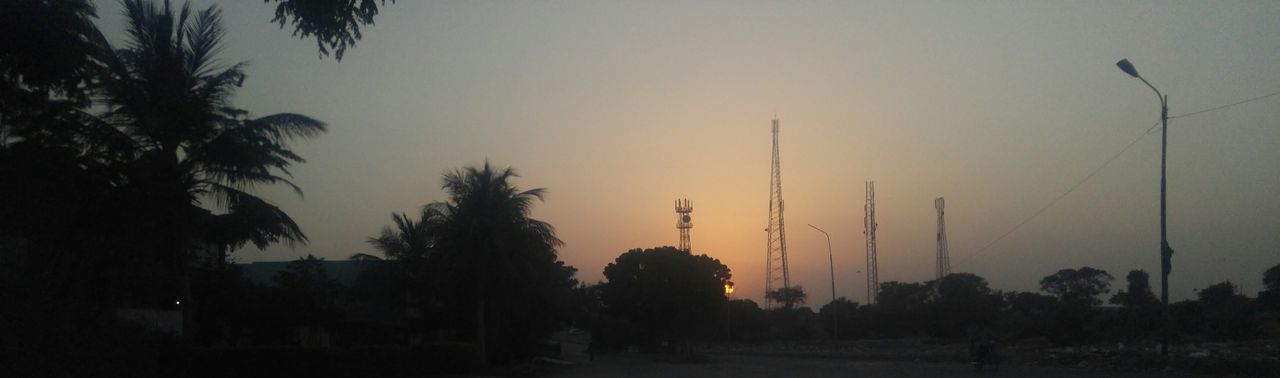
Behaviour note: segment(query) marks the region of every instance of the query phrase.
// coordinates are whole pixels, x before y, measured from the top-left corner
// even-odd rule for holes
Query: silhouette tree
[[[908,283],[893,281],[880,284],[880,290],[876,295],[875,313],[874,317],[880,326],[877,331],[886,336],[901,336],[914,335],[924,330],[924,318],[928,303],[933,295],[930,283]]]
[[[995,325],[996,317],[1002,303],[1000,295],[992,292],[984,278],[970,273],[952,273],[935,282],[936,294],[930,306],[933,321],[929,322],[932,335],[939,337],[956,337],[965,335],[967,331],[980,328],[984,329]]]
[[[1259,312],[1253,302],[1247,297],[1240,294],[1238,288],[1228,280],[1207,287],[1198,291],[1197,295],[1202,319],[1200,324],[1202,337],[1212,340],[1248,339],[1257,336],[1260,332]]]
[[[430,234],[426,227],[425,214],[416,221],[410,218],[403,213],[391,213],[394,226],[385,226],[377,237],[369,237],[366,241],[383,254],[386,259],[393,260],[403,260],[414,259],[425,260],[429,253],[431,244]],[[362,254],[355,254],[352,259],[360,259],[377,258],[370,255]]]
[[[640,340],[632,340],[641,343],[654,343],[662,340],[685,341],[691,335],[705,328],[714,321],[721,304],[725,302],[724,286],[731,277],[730,269],[718,260],[705,255],[694,255],[671,246],[646,249],[633,249],[622,254],[604,268],[605,281],[601,293],[604,304],[611,314],[629,320],[645,333]]]
[[[784,309],[790,310],[804,304],[808,296],[804,291],[802,286],[795,286],[780,288],[765,294],[767,298],[774,302],[782,303]]]
[[[1063,269],[1052,275],[1044,277],[1040,282],[1041,290],[1057,297],[1064,303],[1071,303],[1084,304],[1089,307],[1098,306],[1101,302],[1099,296],[1109,291],[1110,281],[1114,278],[1105,271],[1088,267],[1083,267],[1079,269]]]
[[[431,254],[431,250],[433,242],[431,232],[427,227],[428,223],[427,215],[424,211],[417,220],[412,219],[403,213],[391,213],[393,225],[384,227],[377,237],[370,237],[365,241],[382,253],[382,257],[363,253],[356,253],[351,256],[351,260],[372,261],[391,261],[395,263],[386,268],[393,267],[410,280],[415,281],[414,286],[424,286],[427,282],[422,281],[429,273],[430,268],[426,263]],[[390,273],[382,270],[378,269],[378,273]]]
[[[426,213],[422,214],[417,221],[402,213],[391,213],[393,225],[384,227],[376,237],[370,237],[365,241],[380,252],[382,256],[356,252],[349,259],[370,264],[359,276],[353,288],[354,300],[363,302],[367,307],[381,309],[366,316],[399,319],[386,312],[401,313],[413,312],[430,327],[436,326],[437,320],[423,313],[423,306],[434,303],[437,296],[431,281],[432,273],[427,260],[430,256],[432,242],[430,232],[427,228]]]
[[[230,97],[245,78],[242,62],[223,68],[216,65],[223,35],[221,12],[213,6],[193,14],[188,4],[176,13],[167,2],[162,8],[150,1],[128,0],[123,2],[128,23],[128,47],[114,52],[106,59],[108,70],[101,87],[106,109],[102,117],[117,133],[109,134],[118,157],[124,159],[128,190],[146,196],[150,214],[161,220],[166,249],[180,255],[175,261],[184,262],[192,238],[213,239],[236,247],[251,242],[260,249],[277,242],[306,242],[306,237],[294,221],[279,208],[247,191],[263,184],[285,184],[301,196],[301,189],[288,180],[290,165],[306,161],[286,146],[295,138],[312,138],[325,131],[324,123],[302,115],[283,113],[256,118],[230,104]],[[207,198],[227,212],[206,217],[196,230],[197,207]]]
[[[103,39],[91,20],[96,16],[93,4],[86,0],[8,0],[0,3],[0,34],[6,37],[0,39],[0,147],[7,138],[6,125],[14,122],[16,118],[35,116],[40,111],[49,111],[51,106],[69,105],[73,108],[87,106],[90,100],[89,88],[99,67],[96,60],[101,57]]]
[[[862,310],[857,302],[854,302],[844,297],[840,297],[835,300],[821,307],[818,312],[819,317],[823,322],[824,326],[835,327],[827,320],[833,317],[839,317],[839,325],[845,325],[839,328],[839,333],[835,334],[829,330],[828,334],[837,339],[844,339],[851,338],[861,333],[865,327],[865,322],[858,322],[858,315]]]
[[[1263,279],[1264,289],[1258,296],[1259,302],[1265,306],[1273,310],[1280,310],[1280,263],[1264,271]]]
[[[309,327],[326,327],[341,318],[338,302],[341,295],[341,287],[337,281],[330,277],[322,265],[323,260],[309,254],[307,256],[289,263],[284,270],[279,272],[272,278],[279,290],[278,301],[287,312],[287,317],[293,325]]]
[[[530,217],[533,202],[543,198],[546,189],[521,190],[510,182],[517,174],[513,168],[496,169],[486,161],[481,168],[470,167],[445,173],[443,188],[450,198],[446,201],[429,204],[426,208],[425,226],[431,233],[433,251],[428,262],[444,286],[453,289],[455,303],[474,309],[474,337],[478,362],[485,365],[492,355],[488,342],[498,339],[505,341],[498,347],[523,349],[503,350],[502,357],[525,352],[556,327],[560,309],[555,307],[576,283],[572,278],[574,269],[557,260],[555,248],[562,244],[550,224]],[[503,333],[497,338],[491,333]]]
[[[332,50],[337,60],[341,60],[347,48],[355,46],[357,40],[362,38],[361,26],[374,25],[374,18],[379,12],[379,7],[387,4],[385,0],[263,0],[269,3],[276,2],[275,17],[271,20],[283,28],[287,22],[295,27],[294,35],[305,39],[314,36],[321,56],[328,56]]]
[[[1090,331],[1090,324],[1096,317],[1096,307],[1101,304],[1100,296],[1108,291],[1112,277],[1105,271],[1083,266],[1079,269],[1063,269],[1040,280],[1041,290],[1050,294],[1059,299],[1052,314],[1052,326],[1049,337],[1052,341],[1063,344],[1088,342],[1100,335]]]
[[[1159,303],[1152,291],[1149,282],[1149,276],[1144,270],[1132,270],[1126,275],[1127,284],[1127,290],[1120,291],[1110,298],[1110,304],[1122,305],[1128,308],[1148,308]]]
[[[1001,325],[1006,334],[1019,338],[1043,337],[1048,335],[1051,325],[1053,312],[1057,306],[1057,298],[1034,292],[1011,292],[1005,294],[1006,307],[1003,311]]]
[[[1110,323],[1114,329],[1109,332],[1129,340],[1137,339],[1148,335],[1156,330],[1156,325],[1160,315],[1159,301],[1153,293],[1150,287],[1148,274],[1142,270],[1132,270],[1126,275],[1127,289],[1119,291],[1111,297],[1110,303],[1123,306],[1122,310],[1110,314],[1115,317]]]
[[[1280,264],[1273,266],[1264,272],[1263,281],[1266,290],[1273,291],[1280,291]]]
[[[127,236],[146,257],[178,276],[184,314],[190,320],[189,265],[204,243],[237,248],[250,242],[260,249],[277,242],[306,242],[306,237],[291,217],[273,204],[248,192],[255,187],[276,184],[287,185],[301,196],[301,189],[289,181],[289,166],[305,161],[286,145],[296,138],[312,138],[325,131],[325,124],[304,115],[283,113],[256,118],[230,104],[231,97],[244,80],[243,63],[222,67],[217,64],[223,33],[220,9],[214,6],[194,13],[188,4],[175,11],[167,1],[162,7],[150,1],[124,0],[128,40],[125,48],[112,51],[102,59],[106,68],[98,87],[104,110],[97,122],[89,122],[83,134],[106,148],[100,159],[122,172],[121,201],[132,207],[124,216],[135,234]],[[206,204],[222,213],[205,210]]]
[[[1246,299],[1248,299],[1239,294],[1236,286],[1229,281],[1224,281],[1207,287],[1198,291],[1197,296],[1200,302],[1208,306],[1223,306]]]
[[[744,342],[763,341],[768,337],[770,325],[766,311],[760,308],[757,303],[749,299],[736,299],[727,301],[724,307],[724,319],[717,317],[717,322],[724,322],[724,324],[709,328],[711,332],[717,333],[724,332],[724,336],[733,342]]]

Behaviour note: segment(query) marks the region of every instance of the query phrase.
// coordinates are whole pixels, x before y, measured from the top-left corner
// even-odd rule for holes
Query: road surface
[[[972,366],[964,364],[888,361],[864,361],[821,358],[773,357],[731,355],[711,355],[711,362],[695,364],[682,364],[655,362],[647,356],[638,353],[599,357],[592,361],[560,371],[552,375],[558,377],[761,377],[985,377],[989,376],[1050,378],[1059,377],[1136,376],[1185,376],[1185,374],[1171,374],[1163,372],[1155,372],[1140,374],[1109,374],[1105,371],[1056,367],[1016,366],[1005,365],[998,371],[977,371]]]

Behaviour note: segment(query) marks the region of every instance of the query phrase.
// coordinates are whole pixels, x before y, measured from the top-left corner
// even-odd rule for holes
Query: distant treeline
[[[780,291],[770,296],[782,306],[766,310],[752,300],[730,300],[713,320],[698,328],[697,339],[711,341],[754,342],[827,339],[867,339],[926,337],[962,342],[974,337],[988,336],[1007,341],[1042,338],[1059,345],[1110,343],[1154,343],[1162,337],[1161,304],[1151,290],[1147,273],[1139,269],[1127,273],[1125,288],[1111,291],[1112,276],[1103,270],[1086,267],[1075,269],[1064,269],[1040,280],[1041,292],[1003,292],[990,289],[986,280],[971,273],[954,273],[939,280],[916,283],[884,282],[873,306],[841,299],[822,305],[818,311],[798,305],[804,302],[803,288],[792,287],[791,301]],[[1265,290],[1253,298],[1242,294],[1232,282],[1223,282],[1198,290],[1197,298],[1169,304],[1171,342],[1184,343],[1259,339],[1280,336],[1280,264],[1264,273]],[[596,321],[604,326],[604,336],[633,334],[635,325],[604,316]],[[636,340],[610,339],[613,347],[620,347]]]

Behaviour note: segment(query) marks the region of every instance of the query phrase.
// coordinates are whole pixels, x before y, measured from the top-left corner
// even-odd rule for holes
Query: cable
[[[1118,152],[1109,158],[1073,186],[1009,230],[975,252],[967,256],[956,265],[962,265],[979,255],[987,251],[993,246],[1022,227],[1067,196],[1093,177],[1120,156],[1126,152],[1134,145],[1152,132],[1161,122],[1157,121],[1142,134],[1133,140]],[[1170,117],[1168,119],[1184,118],[1214,111],[1221,110],[1279,95],[1280,91],[1232,103]]]
[[[1274,96],[1280,95],[1280,90],[1269,94],[1233,103],[1215,107],[1180,115],[1168,117],[1170,119],[1183,118],[1213,111],[1220,110],[1251,102],[1260,100]]]
[[[1060,195],[1055,198],[1047,204],[1006,232],[975,252],[967,256],[956,265],[962,265],[982,253],[1025,225],[1045,211],[1073,192],[1123,154],[1149,134],[1148,132],[1144,132],[1134,139],[1118,152],[1109,158],[1082,179]],[[1161,122],[1157,122],[1152,127],[1158,126]]]
[[[1170,120],[1174,119],[1187,117],[1218,110],[1220,110],[1251,102],[1260,100],[1274,96],[1280,95],[1280,92],[1275,92],[1268,94],[1229,104],[1224,105],[1193,112],[1169,117]],[[1156,127],[1160,124],[1158,123],[1148,129],[1146,133],[1149,134],[1153,133]]]

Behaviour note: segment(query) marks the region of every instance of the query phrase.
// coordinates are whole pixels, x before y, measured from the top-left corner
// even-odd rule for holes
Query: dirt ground
[[[955,363],[938,363],[895,361],[866,361],[823,358],[746,356],[721,354],[712,355],[708,363],[683,364],[655,362],[648,356],[641,354],[622,354],[609,356],[598,356],[595,360],[562,370],[552,375],[558,377],[847,377],[853,376],[888,377],[985,377],[989,376],[1046,378],[1055,377],[1140,376],[1188,376],[1176,373],[1109,374],[1095,370],[1056,367],[1018,366],[1006,365],[995,371],[990,370],[978,371],[970,365]]]

